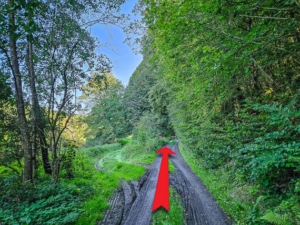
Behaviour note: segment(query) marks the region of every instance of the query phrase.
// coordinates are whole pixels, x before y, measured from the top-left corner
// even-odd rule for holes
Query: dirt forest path
[[[175,173],[170,173],[170,186],[174,188],[179,195],[184,208],[184,214],[187,225],[226,225],[231,223],[216,202],[216,201],[199,178],[194,174],[189,166],[184,160],[178,148],[178,143],[176,142],[172,147],[168,146],[172,151],[176,152],[176,155],[171,155],[170,159],[176,169]],[[110,207],[105,214],[103,220],[98,222],[98,225],[147,225],[151,224],[152,207],[162,155],[159,154],[153,164],[147,168],[145,175],[141,178],[139,182],[133,181],[130,184],[121,179],[122,188],[118,190],[110,201]]]

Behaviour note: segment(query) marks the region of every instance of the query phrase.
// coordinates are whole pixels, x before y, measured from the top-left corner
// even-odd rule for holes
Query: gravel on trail
[[[179,194],[184,210],[185,223],[188,225],[228,225],[232,224],[203,183],[192,171],[188,164],[184,160],[178,148],[178,141],[172,147],[168,146],[172,151],[176,152],[176,155],[169,155],[170,159],[175,167],[176,171],[170,174],[170,185]],[[106,212],[103,219],[96,224],[99,225],[147,225],[151,224],[152,207],[158,176],[161,160],[161,154],[159,154],[154,162],[151,166],[146,166],[147,170],[143,177],[138,181],[132,181],[128,184],[125,180],[120,180],[121,184],[121,188],[116,191],[114,195],[109,201],[110,208]]]

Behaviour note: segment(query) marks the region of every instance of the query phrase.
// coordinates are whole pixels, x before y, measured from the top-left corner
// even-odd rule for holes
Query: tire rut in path
[[[139,182],[133,181],[129,184],[125,181],[121,179],[121,183],[122,189],[116,192],[109,202],[110,208],[106,212],[103,219],[96,224],[99,225],[146,225],[150,224],[151,220],[151,214],[152,204],[154,196],[156,185],[158,173],[158,169],[160,165],[161,160],[161,156],[158,156],[152,165],[148,167],[146,172]],[[118,204],[111,204],[111,202],[115,202],[114,199],[117,198]],[[122,196],[119,198],[115,196]]]
[[[123,216],[124,198],[122,190],[118,189],[113,196],[109,201],[110,208],[107,210],[102,220],[97,222],[97,225],[101,225],[114,224],[116,225],[121,223]]]
[[[231,222],[224,213],[219,206],[214,198],[200,179],[193,173],[191,169],[188,165],[184,160],[178,148],[178,142],[170,148],[177,154],[175,155],[171,155],[170,159],[177,171],[170,177],[170,182],[171,186],[175,189],[180,196],[184,208],[185,214],[185,218],[188,225],[196,224],[227,225],[231,224]]]
[[[170,184],[176,191],[179,195],[184,208],[184,215],[187,225],[228,225],[232,224],[203,183],[192,171],[188,165],[184,160],[178,148],[178,144],[176,141],[176,144],[169,148],[176,152],[176,155],[172,155],[169,157],[177,171],[170,174]],[[112,199],[118,198],[118,204],[114,203],[106,212],[103,220],[98,223],[98,225],[148,225],[151,223],[152,207],[156,186],[161,160],[161,155],[158,155],[152,166],[147,168],[147,172],[145,174],[139,181],[133,181],[129,184],[123,180],[121,180],[122,190],[119,190]],[[113,220],[110,218],[116,218]],[[112,203],[116,201],[111,201]]]

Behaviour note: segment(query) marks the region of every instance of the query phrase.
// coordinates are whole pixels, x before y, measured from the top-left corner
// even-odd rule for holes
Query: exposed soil
[[[233,223],[226,217],[225,213],[221,210],[216,201],[199,178],[192,171],[183,158],[179,151],[177,141],[176,144],[169,148],[176,152],[176,155],[171,155],[170,159],[174,165],[176,172],[170,174],[170,185],[176,190],[179,195],[184,208],[184,215],[187,225],[228,225]],[[156,186],[161,160],[161,155],[159,155],[151,166],[146,166],[147,170],[144,176],[138,181],[132,181],[130,184],[123,180],[120,180],[122,188],[119,189],[109,201],[110,207],[106,212],[103,220],[99,221],[97,225],[148,225],[151,223],[152,207]]]

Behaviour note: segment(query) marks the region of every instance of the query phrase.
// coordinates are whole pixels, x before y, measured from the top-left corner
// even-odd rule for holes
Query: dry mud
[[[192,171],[191,169],[184,160],[178,148],[178,144],[176,141],[176,144],[169,148],[176,152],[176,155],[171,155],[170,159],[176,169],[175,173],[170,173],[170,184],[176,191],[179,195],[184,209],[184,216],[186,224],[191,225],[227,225],[232,224],[203,183]],[[146,166],[147,170],[143,177],[138,181],[132,181],[128,184],[125,180],[120,180],[122,187],[116,191],[114,195],[109,201],[110,207],[106,212],[104,218],[96,224],[101,225],[147,225],[151,224],[152,207],[155,191],[161,159],[161,155],[159,155],[151,166]]]

